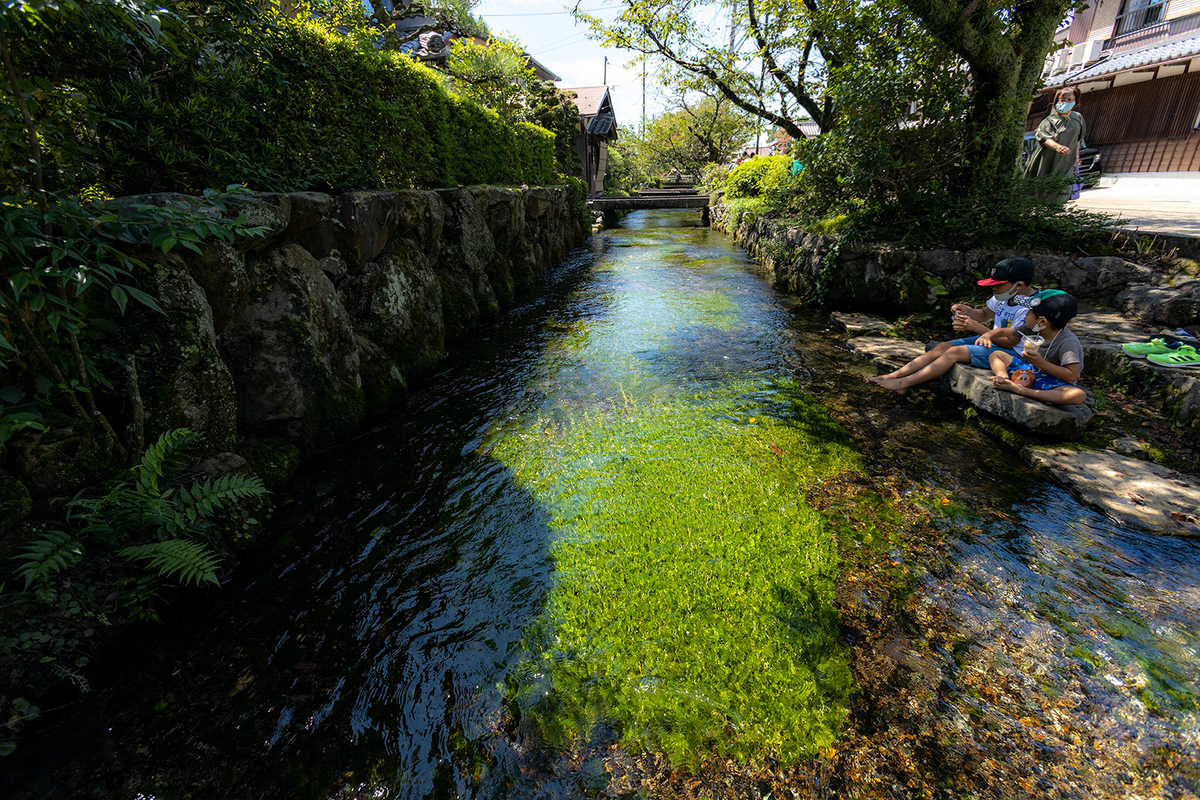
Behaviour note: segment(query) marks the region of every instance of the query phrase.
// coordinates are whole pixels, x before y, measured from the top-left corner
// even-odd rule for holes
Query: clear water
[[[556,584],[554,546],[562,531],[550,506],[494,452],[506,437],[553,428],[633,402],[668,404],[738,386],[738,415],[780,418],[789,414],[796,383],[837,410],[867,454],[872,470],[901,470],[918,490],[978,499],[983,511],[946,520],[946,559],[919,574],[921,602],[956,616],[965,634],[955,652],[929,655],[930,680],[950,686],[944,713],[967,732],[981,720],[1018,730],[1031,723],[970,686],[971,664],[1000,662],[1018,687],[1062,702],[1064,729],[1170,750],[1195,762],[1200,740],[1195,701],[1200,694],[1200,552],[1196,543],[1126,530],[1082,506],[963,424],[950,402],[915,408],[867,388],[827,323],[770,289],[753,264],[723,236],[698,226],[695,212],[637,213],[569,256],[538,294],[462,347],[397,415],[317,460],[280,501],[270,550],[255,554],[226,587],[169,629],[146,631],[110,662],[97,691],[73,716],[34,735],[5,767],[4,783],[22,796],[174,797],[568,797],[602,790],[606,773],[593,757],[530,750],[536,739],[506,712],[506,695],[529,682],[521,639],[541,616]],[[1064,733],[1047,730],[1048,747],[1067,746]]]

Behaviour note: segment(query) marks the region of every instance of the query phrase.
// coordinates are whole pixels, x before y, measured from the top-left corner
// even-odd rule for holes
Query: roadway
[[[1118,218],[1118,223],[1128,232],[1174,235],[1200,238],[1200,172],[1180,173],[1128,173],[1103,176],[1097,186],[1083,191],[1079,200],[1073,202],[1074,207],[1106,213]]]

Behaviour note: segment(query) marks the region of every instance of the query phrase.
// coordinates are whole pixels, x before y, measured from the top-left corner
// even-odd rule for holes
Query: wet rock
[[[1168,468],[1111,451],[1081,451],[1052,448],[1033,448],[1027,453],[1033,462],[1044,467],[1050,476],[1066,486],[1087,503],[1127,524],[1151,531],[1191,537],[1200,536],[1200,485],[1194,477],[1184,475]]]
[[[166,314],[165,318],[146,308],[132,308],[131,319],[140,329],[136,359],[141,394],[145,412],[145,439],[151,443],[161,434],[176,428],[187,428],[197,435],[202,448],[213,450],[231,449],[235,440],[238,403],[232,375],[219,350],[214,317],[205,292],[192,277],[180,256],[172,253],[161,257],[151,270],[147,291],[156,298]],[[226,317],[232,314],[232,309],[224,307]],[[243,271],[241,280],[249,282]]]
[[[76,422],[56,415],[56,419],[48,420],[49,430],[35,434],[25,433],[8,442],[13,451],[14,466],[23,484],[32,495],[49,496],[71,493],[84,486],[109,478],[121,469],[123,463],[119,454],[108,446],[103,437],[85,429]]]
[[[339,198],[342,225],[345,238],[339,248],[351,271],[372,260],[384,250],[395,226],[396,216],[396,194],[389,192],[348,192]]]
[[[407,394],[407,384],[401,370],[382,348],[366,337],[356,336],[360,354],[360,370],[366,413],[378,413],[384,411]]]
[[[474,200],[467,189],[450,189],[438,191],[446,210],[441,251],[436,273],[441,286],[442,316],[446,337],[451,340],[460,337],[476,327],[480,321],[494,317],[499,312],[499,303],[488,276],[486,268],[495,253],[494,241]]]
[[[213,241],[200,246],[200,252],[186,258],[187,270],[195,281],[203,290],[211,312],[214,332],[218,335],[224,330],[235,308],[244,298],[249,289],[249,279],[242,253],[229,242]]]
[[[395,239],[387,252],[360,273],[344,280],[340,291],[357,331],[373,341],[404,375],[429,372],[443,356],[446,336],[443,324],[443,284],[434,268],[411,240]]]
[[[1200,288],[1194,288],[1188,284],[1183,292],[1179,288],[1138,285],[1129,287],[1116,296],[1114,303],[1123,312],[1151,324],[1167,326],[1172,328],[1195,323],[1200,316]]]
[[[1001,418],[1028,431],[1051,436],[1074,438],[1081,434],[1093,416],[1093,411],[1086,403],[1072,406],[1054,405],[1013,393],[999,390],[993,386],[989,371],[958,364],[954,366],[948,375],[950,389],[967,399],[977,408]]]
[[[840,312],[835,312],[830,315],[832,320],[843,327],[850,336],[860,336],[872,334],[879,335],[887,334],[892,330],[892,326],[881,318],[869,315],[857,315]]]
[[[364,411],[359,366],[359,354],[349,315],[317,260],[306,250],[293,242],[249,262],[252,285],[248,298],[237,310],[222,339],[223,352],[231,369],[238,394],[237,420],[246,431],[283,437],[317,450],[353,429]]]
[[[19,527],[29,516],[32,510],[32,498],[28,489],[23,482],[14,476],[0,470],[0,535],[6,535]]]
[[[890,371],[903,365],[925,352],[925,347],[917,342],[878,336],[861,336],[849,339],[848,344],[852,351],[859,353],[872,360],[875,365],[882,370]]]

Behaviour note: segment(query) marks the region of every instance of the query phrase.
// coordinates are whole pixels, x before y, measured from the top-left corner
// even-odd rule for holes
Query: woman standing
[[[1040,124],[1035,135],[1037,144],[1024,170],[1024,177],[1029,178],[1055,174],[1063,176],[1072,175],[1078,162],[1079,151],[1086,133],[1086,125],[1082,116],[1074,110],[1077,100],[1076,90],[1071,87],[1064,87],[1057,92],[1053,111]]]

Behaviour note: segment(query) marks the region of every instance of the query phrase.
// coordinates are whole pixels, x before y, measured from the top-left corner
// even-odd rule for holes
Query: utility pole
[[[643,64],[642,87],[642,118],[641,127],[643,134],[646,126],[646,57],[644,52],[643,54]]]
[[[602,84],[607,86],[607,71],[608,57],[605,55],[604,62],[603,77]]]

